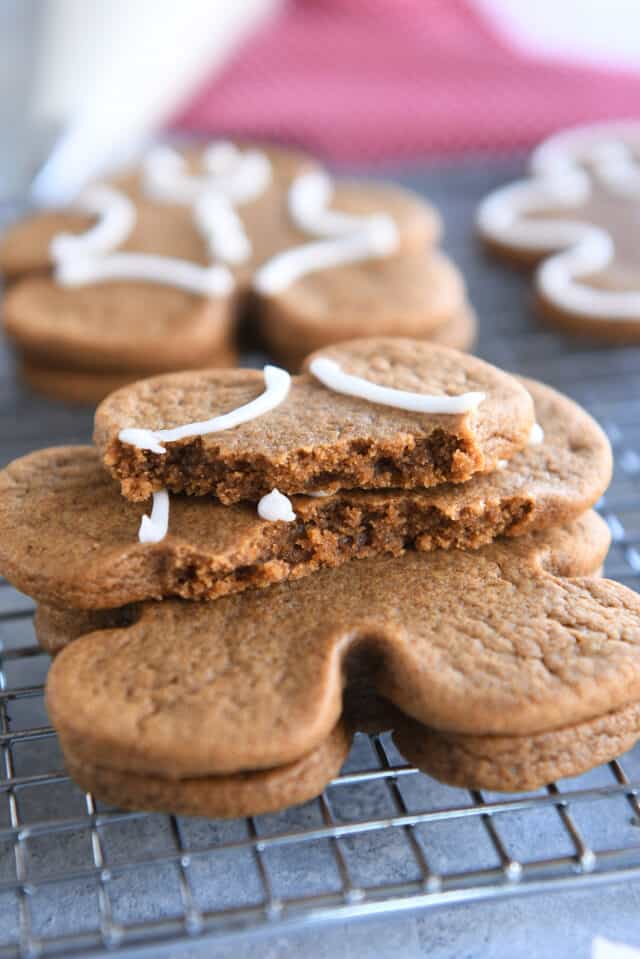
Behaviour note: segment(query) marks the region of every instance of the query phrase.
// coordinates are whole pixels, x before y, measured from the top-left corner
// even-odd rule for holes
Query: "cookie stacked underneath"
[[[392,729],[402,754],[425,771],[455,785],[502,790],[531,789],[613,758],[640,738],[640,597],[598,575],[610,542],[607,527],[591,509],[610,481],[611,460],[607,440],[592,419],[571,401],[539,383],[519,380],[476,359],[425,342],[376,338],[336,345],[308,358],[305,373],[291,379],[278,369],[191,372],[141,381],[110,396],[97,411],[94,447],[46,449],[12,463],[0,477],[0,571],[39,602],[36,625],[39,642],[56,657],[48,679],[47,702],[72,777],[103,800],[122,806],[217,816],[274,810],[316,796],[342,765],[355,729]]]
[[[297,368],[306,354],[333,341],[373,334],[411,336],[465,349],[474,341],[475,323],[460,272],[436,247],[440,231],[439,215],[424,199],[391,183],[333,181],[314,159],[301,153],[264,145],[238,147],[228,142],[215,142],[205,147],[178,152],[162,146],[148,153],[138,169],[87,189],[70,209],[37,213],[8,229],[0,241],[0,269],[8,288],[3,307],[3,327],[16,349],[23,373],[32,387],[57,399],[93,403],[130,381],[162,372],[233,365],[240,325],[246,340],[250,330],[285,367]]]

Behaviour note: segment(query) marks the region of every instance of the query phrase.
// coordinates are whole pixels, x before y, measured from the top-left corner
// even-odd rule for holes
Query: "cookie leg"
[[[425,772],[448,784],[464,788],[511,792],[536,790],[557,779],[576,776],[613,759],[630,749],[640,737],[640,703],[633,703],[618,710],[576,725],[533,736],[478,736],[454,734],[433,730],[405,717],[395,725],[394,742],[406,758]]]
[[[73,780],[82,788],[108,804],[127,809],[156,811],[185,815],[221,818],[257,815],[276,811],[306,802],[318,796],[339,771],[349,751],[352,736],[346,724],[340,722],[327,739],[310,753],[291,763],[271,769],[239,772],[232,774],[175,780],[94,766],[75,758],[67,748],[64,752],[66,766]]]

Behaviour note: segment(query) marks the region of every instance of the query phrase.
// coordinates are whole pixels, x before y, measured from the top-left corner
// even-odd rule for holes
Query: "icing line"
[[[295,521],[296,516],[290,499],[275,488],[269,493],[262,497],[259,502],[257,508],[258,515],[263,519],[272,522],[278,521],[289,522]]]
[[[153,493],[153,499],[151,515],[143,515],[139,529],[138,538],[140,543],[156,543],[162,541],[167,535],[169,523],[169,493],[164,489]]]
[[[316,357],[309,366],[310,372],[326,387],[341,394],[355,396],[374,403],[415,412],[460,414],[474,410],[485,398],[484,392],[470,392],[456,396],[442,396],[416,393],[383,386],[357,376],[346,374],[336,362],[326,357]]]
[[[75,204],[76,208],[81,212],[98,217],[98,222],[86,231],[80,234],[60,233],[53,237],[49,248],[51,257],[55,262],[78,255],[106,253],[115,249],[126,240],[135,225],[137,216],[135,206],[124,193],[106,185],[96,185],[86,189]]]
[[[513,183],[493,192],[480,205],[477,215],[478,229],[489,239],[523,250],[555,254],[538,265],[535,276],[536,288],[550,302],[567,311],[598,320],[637,320],[640,316],[640,290],[609,290],[588,286],[577,281],[581,278],[605,269],[613,260],[615,253],[613,241],[605,227],[569,219],[525,220],[522,214],[553,208],[571,211],[589,198],[592,189],[589,175],[579,165],[589,163],[594,175],[610,190],[624,197],[637,198],[640,194],[640,163],[636,158],[640,148],[640,123],[623,122],[594,125],[560,133],[541,144],[533,153],[530,163],[533,179]]]
[[[363,260],[386,257],[393,253],[397,245],[397,228],[389,218],[379,217],[367,227],[351,234],[293,247],[275,256],[256,271],[253,282],[254,290],[267,296],[280,293],[297,280],[308,273]]]
[[[181,154],[167,146],[158,147],[149,152],[143,163],[143,183],[145,192],[150,198],[162,202],[189,205],[197,201],[203,190],[212,188],[224,194],[233,204],[242,204],[252,201],[262,194],[270,182],[272,173],[270,161],[263,152],[255,150],[239,151],[231,143],[212,143],[205,151],[203,158],[206,172],[203,176],[187,173],[186,163]]]
[[[252,247],[241,220],[229,199],[218,191],[212,189],[204,191],[194,206],[194,216],[197,227],[206,239],[211,255],[231,264],[239,264],[247,261],[251,257]]]
[[[234,206],[250,202],[262,194],[269,184],[272,174],[271,163],[263,152],[255,150],[240,151],[230,142],[220,141],[211,144],[205,149],[202,161],[206,171],[205,175],[195,175],[187,173],[185,159],[170,147],[158,147],[147,156],[143,169],[144,188],[147,195],[161,202],[179,203],[193,206],[196,226],[205,237],[212,255],[228,263],[237,264],[245,262],[250,258],[252,247],[241,220],[234,210]]]
[[[99,255],[81,254],[58,261],[53,273],[57,282],[64,286],[78,286],[110,280],[132,280],[170,285],[204,296],[223,296],[229,294],[233,288],[233,279],[226,267],[219,265],[205,267],[187,260],[144,253],[127,252]]]
[[[398,229],[392,217],[383,213],[356,215],[328,209],[333,193],[333,185],[330,177],[322,171],[311,171],[297,177],[289,188],[288,199],[289,214],[295,225],[304,232],[319,238],[316,242],[297,245],[271,258],[255,274],[253,284],[255,290],[264,295],[277,294],[308,273],[370,259],[389,256],[400,246]]]
[[[318,237],[334,237],[359,230],[383,216],[385,220],[393,222],[391,218],[383,214],[356,215],[328,209],[334,193],[334,186],[331,178],[325,171],[315,170],[296,177],[289,190],[288,203],[290,216],[294,223],[302,231]]]
[[[195,436],[201,436],[230,429],[267,413],[282,403],[288,394],[291,382],[290,374],[281,368],[268,365],[264,367],[265,391],[255,399],[244,405],[226,413],[205,421],[196,422],[169,429],[153,430],[141,428],[126,428],[121,430],[118,435],[120,442],[159,454],[164,454],[166,450],[162,443],[175,441]]]

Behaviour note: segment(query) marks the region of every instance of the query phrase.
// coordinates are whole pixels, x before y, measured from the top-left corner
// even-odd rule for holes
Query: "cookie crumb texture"
[[[102,466],[97,452],[91,447],[47,448],[17,460],[0,473],[0,572],[24,592],[45,603],[78,608],[107,608],[147,599],[174,596],[191,599],[213,599],[225,594],[307,575],[322,567],[383,553],[399,554],[405,549],[476,548],[501,535],[517,536],[573,520],[596,502],[607,487],[611,473],[611,453],[606,436],[584,410],[550,388],[525,380],[545,435],[544,443],[526,447],[495,473],[480,473],[464,484],[447,484],[428,490],[341,491],[325,497],[292,496],[295,520],[288,524],[261,520],[254,504],[223,506],[211,498],[179,496],[171,497],[169,535],[158,544],[139,544],[138,529],[149,504],[135,504],[124,499]]]
[[[166,454],[156,454],[119,441],[118,434],[125,427],[159,430],[208,419],[251,401],[264,390],[263,374],[257,371],[213,371],[157,377],[118,391],[102,403],[96,414],[95,441],[111,474],[120,482],[123,495],[132,500],[143,500],[159,488],[196,495],[213,494],[225,504],[244,500],[256,501],[275,487],[287,494],[354,488],[425,488],[445,482],[462,483],[478,472],[492,471],[499,459],[508,459],[525,446],[533,419],[533,404],[527,390],[512,377],[477,359],[416,340],[381,338],[355,341],[325,349],[321,354],[338,361],[345,371],[395,389],[441,395],[480,391],[487,395],[477,410],[465,415],[424,415],[371,403],[326,389],[307,372],[293,379],[288,399],[269,413],[234,429],[166,444]]]

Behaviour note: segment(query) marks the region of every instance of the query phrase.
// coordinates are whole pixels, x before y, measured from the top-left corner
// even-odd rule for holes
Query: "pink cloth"
[[[217,135],[221,133],[273,138],[302,145],[324,157],[339,161],[370,163],[407,160],[428,155],[529,147],[556,129],[577,123],[640,114],[640,74],[575,65],[527,55],[510,47],[466,0],[291,0],[283,12],[256,33],[221,74],[210,80],[184,109],[175,124],[179,129]]]

